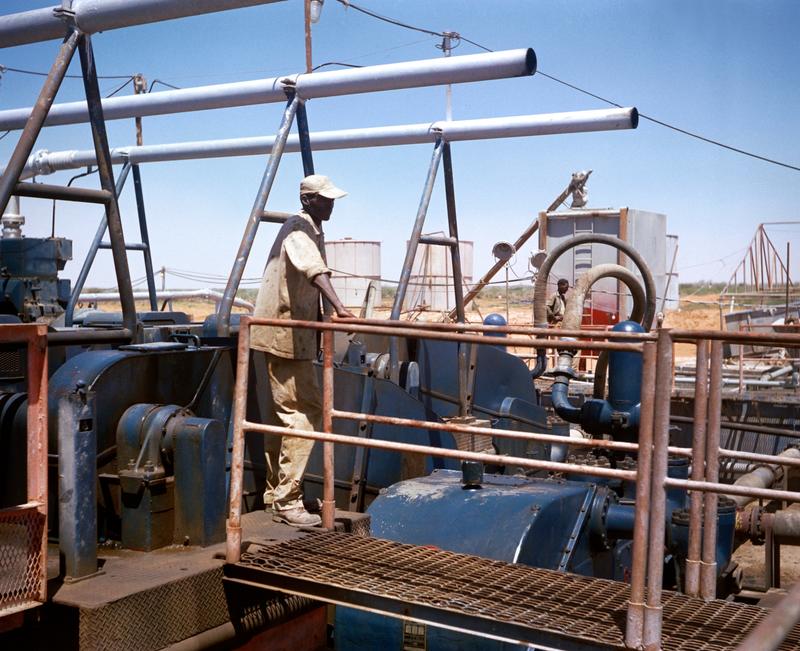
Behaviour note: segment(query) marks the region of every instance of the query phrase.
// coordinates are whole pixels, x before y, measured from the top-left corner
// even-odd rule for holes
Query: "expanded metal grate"
[[[334,596],[341,603],[377,605],[374,609],[401,616],[407,610],[391,611],[385,606],[392,600],[463,617],[511,625],[551,634],[561,639],[588,642],[594,647],[623,648],[625,616],[630,587],[623,583],[556,572],[435,549],[331,532],[311,532],[305,537],[269,546],[248,548],[239,563],[226,569],[226,574],[275,589],[287,589],[323,598]],[[708,602],[665,591],[663,651],[726,651],[736,646],[767,612],[764,608],[721,601]],[[800,629],[796,628],[780,648],[785,650],[800,648]],[[435,621],[445,623],[447,616]]]
[[[35,507],[0,510],[0,617],[11,612],[35,605],[39,602],[42,591],[43,572],[42,541],[45,518]]]

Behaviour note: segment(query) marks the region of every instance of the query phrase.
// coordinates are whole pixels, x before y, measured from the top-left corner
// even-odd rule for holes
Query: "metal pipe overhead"
[[[317,151],[431,143],[440,135],[445,141],[459,141],[630,129],[636,129],[638,122],[637,108],[606,109],[498,118],[464,120],[318,132],[310,134],[312,148]],[[267,136],[115,148],[111,150],[112,161],[120,164],[130,160],[132,164],[209,158],[260,155],[271,152],[275,136]],[[91,150],[75,150],[59,152],[41,150],[30,156],[22,176],[44,175],[67,169],[75,169],[95,164],[95,152]],[[285,152],[300,152],[299,136],[293,135],[288,138]]]
[[[268,4],[284,0],[77,0],[73,0],[71,10],[74,15],[74,22],[81,33],[88,34],[120,28],[257,5]],[[49,40],[63,38],[66,30],[66,19],[69,13],[64,11],[60,5],[23,12],[0,16],[0,48],[8,47]]]
[[[305,100],[317,98],[458,83],[472,82],[532,75],[536,69],[536,56],[531,48],[510,50],[454,57],[405,62],[325,72],[285,75],[267,79],[211,85],[191,88],[109,98],[103,100],[103,111],[106,120],[167,114],[287,101],[285,87],[293,85],[298,96]],[[46,126],[71,124],[89,121],[86,103],[81,101],[53,105],[45,122]],[[0,111],[0,130],[13,130],[23,128],[31,112],[31,107]]]

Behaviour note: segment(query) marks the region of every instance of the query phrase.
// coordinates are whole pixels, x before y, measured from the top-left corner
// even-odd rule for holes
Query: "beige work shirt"
[[[302,211],[287,220],[280,230],[270,252],[257,298],[254,316],[273,319],[287,319],[313,321],[320,317],[320,292],[311,282],[320,273],[330,273],[323,256],[324,246],[324,235],[308,214]],[[315,359],[317,353],[317,339],[316,330],[284,327],[254,326],[251,332],[251,347],[280,357],[301,360]]]

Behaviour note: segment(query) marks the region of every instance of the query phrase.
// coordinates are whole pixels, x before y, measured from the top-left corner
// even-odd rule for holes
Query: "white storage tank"
[[[377,241],[354,240],[350,238],[345,238],[340,240],[327,241],[325,245],[327,264],[332,271],[331,282],[334,289],[346,307],[353,308],[360,308],[364,301],[370,282],[374,282],[376,286],[375,306],[380,305],[381,291],[380,285],[381,269],[381,243]]]
[[[455,307],[451,254],[450,248],[445,246],[420,244],[417,250],[405,302],[405,309],[426,309],[436,311],[448,311]],[[459,244],[464,290],[465,294],[472,284],[473,274],[473,242],[461,240]],[[436,233],[432,235],[442,235],[442,233]]]

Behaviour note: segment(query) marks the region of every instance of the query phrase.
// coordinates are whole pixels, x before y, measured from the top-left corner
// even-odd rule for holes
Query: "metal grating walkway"
[[[310,532],[302,538],[275,544],[250,546],[239,563],[225,565],[225,575],[232,580],[331,602],[504,639],[570,650],[623,649],[624,626],[628,595],[628,584],[556,572],[440,550],[333,532]],[[672,592],[664,592],[664,651],[727,651],[735,647],[768,611],[763,608],[717,600],[709,603]],[[788,650],[800,648],[800,630],[798,626],[780,648]]]

